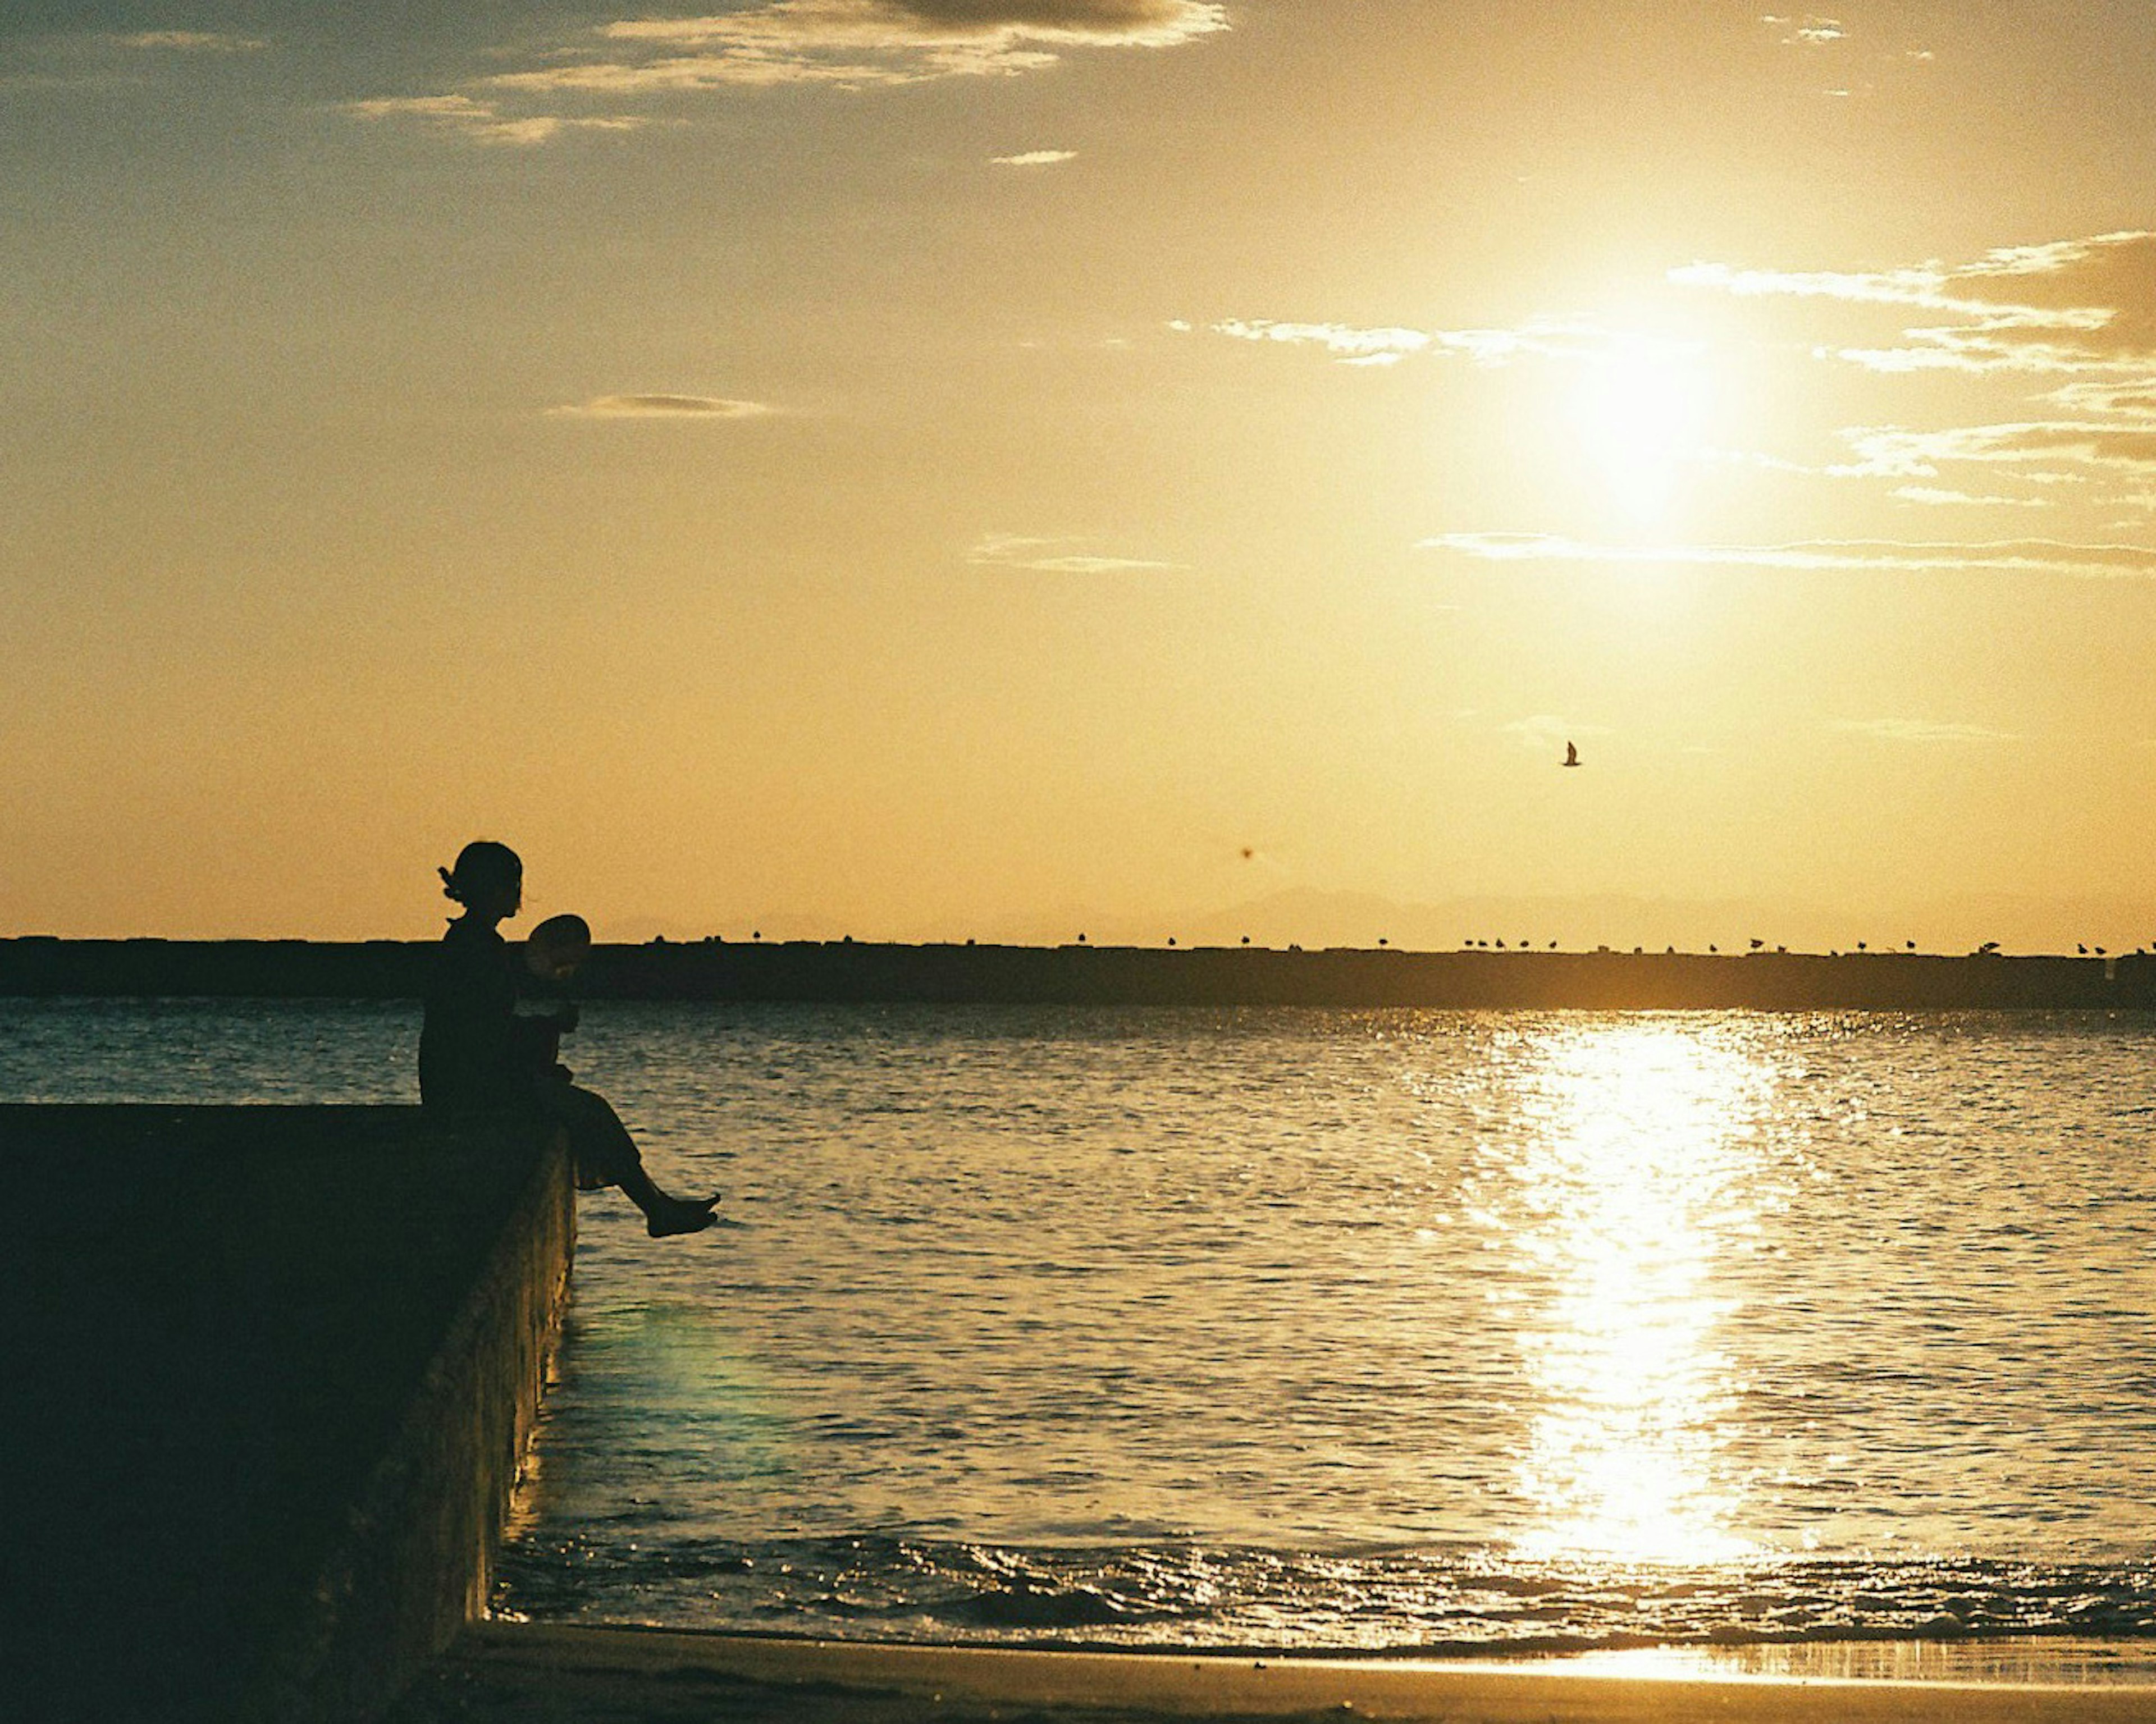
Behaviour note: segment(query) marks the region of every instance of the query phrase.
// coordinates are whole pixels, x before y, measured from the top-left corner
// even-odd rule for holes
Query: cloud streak
[[[1051,67],[1073,49],[1168,49],[1229,28],[1225,6],[1209,0],[765,0],[763,3],[707,15],[617,19],[534,57],[540,62],[475,79],[446,92],[347,102],[344,110],[364,120],[410,118],[476,142],[534,146],[575,131],[626,131],[652,122],[632,114],[575,112],[578,103],[620,102],[739,88],[825,85],[858,90],[959,77],[1014,76]],[[1042,151],[995,159],[1002,165],[1038,167],[1070,159],[1073,152]]]
[[[968,551],[965,561],[974,566],[1045,572],[1086,575],[1178,571],[1186,566],[1165,561],[1104,554],[1087,547],[1086,540],[1069,537],[1043,537],[997,533],[986,535]]]
[[[1774,569],[1799,572],[2002,572],[2102,578],[2156,579],[2156,547],[2118,544],[2086,544],[2039,539],[1948,543],[1877,540],[1812,541],[1777,545],[1675,543],[1645,545],[1600,543],[1538,533],[1451,533],[1420,541],[1417,547],[1492,562],[1525,564],[1679,565]]]
[[[411,119],[427,122],[480,143],[526,147],[547,142],[566,131],[623,132],[639,129],[649,122],[639,116],[624,115],[506,115],[495,102],[454,93],[429,96],[367,99],[343,104],[344,111],[367,121]]]
[[[531,92],[594,91],[615,95],[742,86],[826,84],[855,88],[903,85],[953,77],[1014,75],[1051,67],[1070,49],[1170,48],[1229,28],[1224,5],[1198,0],[772,0],[770,3],[709,16],[618,20],[599,29],[599,44],[568,63],[499,74],[485,81],[495,88]]]
[[[598,420],[665,420],[707,423],[752,419],[771,416],[776,410],[767,404],[749,400],[671,393],[610,394],[548,409],[549,417]]]
[[[239,54],[264,50],[270,45],[266,39],[227,33],[182,29],[155,29],[111,35],[105,38],[117,46],[138,51],[221,54]]]
[[[1933,486],[1906,485],[1896,488],[1893,495],[1901,500],[1932,506],[1971,506],[2043,508],[2056,506],[2050,498],[2015,496],[1994,494],[1975,494],[1953,489]]]
[[[1541,319],[1515,328],[1426,329],[1395,326],[1364,327],[1335,322],[1298,322],[1260,319],[1225,319],[1205,326],[1209,333],[1241,341],[1319,348],[1344,365],[1385,367],[1416,355],[1445,354],[1466,357],[1479,365],[1496,366],[1528,357],[1558,357],[1576,356],[1607,345],[1608,337],[1584,323]],[[1168,326],[1178,332],[1189,332],[1195,326],[1179,320]]]
[[[1938,477],[1943,467],[1967,464],[2056,470],[2059,464],[2143,475],[2156,475],[2156,424],[2127,424],[2087,421],[2051,421],[1981,424],[1922,433],[1893,428],[1854,428],[1842,433],[1859,457],[1857,462],[1826,469],[1837,476],[1927,479]]]
[[[1814,344],[1812,356],[1881,375],[1954,374],[2015,386],[2017,413],[2000,396],[1989,418],[1935,429],[1873,424],[1841,429],[1851,459],[1809,470],[1838,480],[1947,482],[1906,485],[1896,494],[1907,502],[2043,505],[2038,496],[1997,495],[2000,480],[2029,487],[2092,485],[2092,494],[2122,509],[2146,513],[2156,461],[2156,232],[2135,229],[1992,249],[1971,260],[1859,272],[1759,269],[1698,261],[1666,272],[1671,285],[1739,298],[1904,314],[1898,338],[1861,346],[1847,341]]]
[[[1924,746],[1962,745],[2020,741],[2019,736],[1973,724],[1912,718],[1886,718],[1835,721],[1830,728],[1840,733],[1861,736],[1877,741]]]
[[[1845,39],[1848,31],[1839,19],[1815,15],[1794,16],[1764,14],[1760,22],[1784,32],[1779,38],[1784,46],[1821,47]]]
[[[2056,372],[2118,371],[2142,376],[2156,359],[2156,232],[2124,230],[2084,239],[1994,249],[1974,261],[1956,264],[1936,263],[1874,272],[1794,271],[1738,268],[1698,261],[1668,271],[1670,283],[1740,297],[1830,300],[1849,305],[1904,307],[1954,321],[1906,327],[1896,346],[1822,347],[1821,353],[1871,370]]]

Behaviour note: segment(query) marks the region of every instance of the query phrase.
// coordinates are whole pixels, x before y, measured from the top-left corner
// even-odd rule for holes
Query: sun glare
[[[1569,403],[1571,423],[1585,459],[1618,509],[1635,525],[1653,525],[1665,519],[1678,499],[1686,470],[1699,452],[1709,403],[1708,379],[1696,349],[1672,341],[1632,336],[1591,360]]]
[[[1743,1052],[1678,1027],[1578,1029],[1552,1038],[1527,1099],[1535,1131],[1509,1169],[1508,1245],[1517,1285],[1530,1290],[1518,1334],[1536,1406],[1519,1464],[1519,1490],[1532,1515],[1518,1541],[1532,1555],[1590,1555],[1637,1562],[1724,1561],[1751,1548],[1734,1526],[1740,1498],[1720,1450],[1720,1429],[1734,1385],[1716,1337],[1726,1311],[1716,1292],[1717,1271],[1748,1224],[1752,1149],[1741,1126],[1763,1080]]]

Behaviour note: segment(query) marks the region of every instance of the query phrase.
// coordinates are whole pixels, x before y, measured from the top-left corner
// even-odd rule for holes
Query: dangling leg
[[[717,1193],[707,1199],[684,1199],[664,1193],[649,1177],[633,1137],[608,1101],[596,1093],[566,1084],[548,1091],[547,1112],[568,1128],[580,1185],[617,1185],[645,1216],[648,1233],[654,1238],[700,1231],[714,1224]]]

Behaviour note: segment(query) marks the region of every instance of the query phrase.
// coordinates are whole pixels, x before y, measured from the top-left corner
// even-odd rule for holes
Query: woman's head
[[[511,915],[521,906],[522,873],[521,859],[507,845],[484,839],[465,845],[452,868],[437,870],[444,883],[444,895],[471,910],[499,916]]]

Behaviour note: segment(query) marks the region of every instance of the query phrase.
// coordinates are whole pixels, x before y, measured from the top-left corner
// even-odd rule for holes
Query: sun
[[[1633,523],[1644,526],[1662,522],[1679,500],[1687,475],[1701,452],[1710,401],[1709,379],[1697,346],[1663,338],[1626,335],[1584,362],[1586,368],[1568,403],[1571,425],[1589,470],[1598,477],[1610,502]]]

